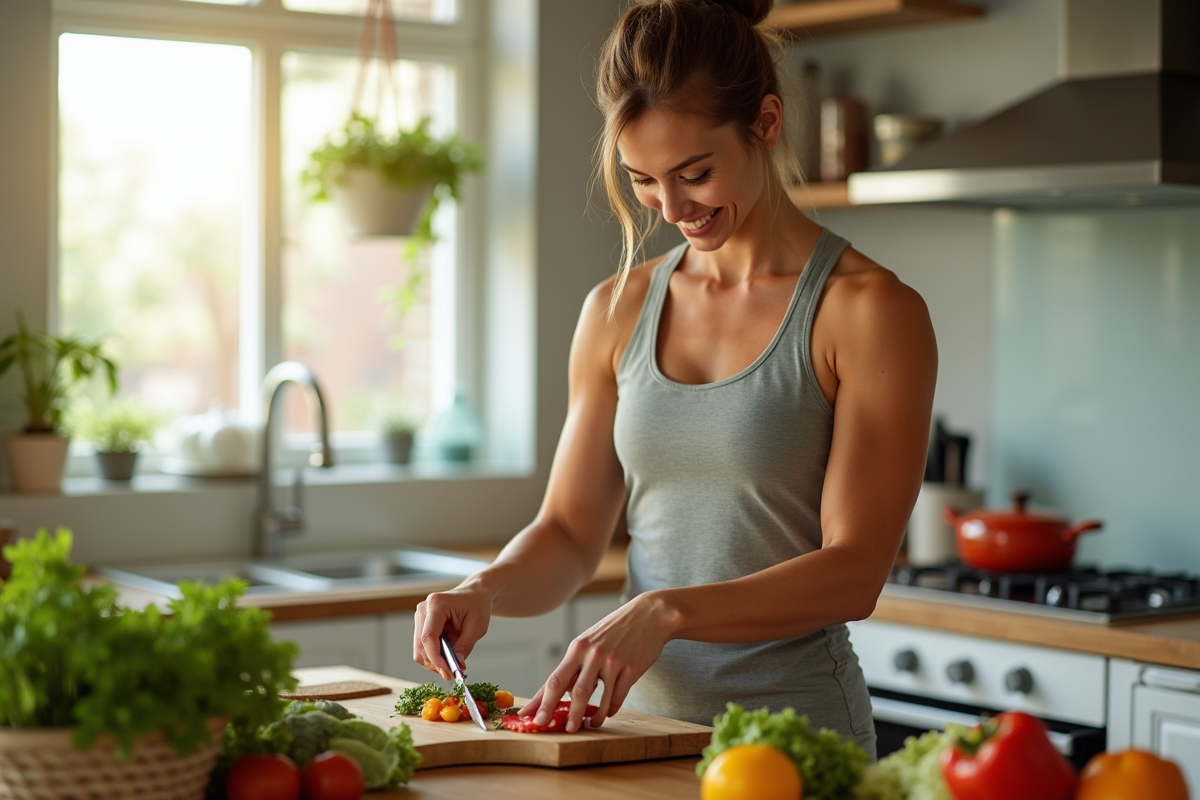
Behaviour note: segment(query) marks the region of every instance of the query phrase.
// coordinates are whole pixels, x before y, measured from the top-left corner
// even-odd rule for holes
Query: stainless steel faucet
[[[292,383],[310,390],[310,405],[317,414],[319,426],[319,443],[314,445],[308,462],[311,466],[327,468],[333,466],[333,457],[329,442],[327,414],[322,392],[312,372],[303,364],[293,361],[286,361],[278,364],[269,371],[264,380],[263,391],[265,418],[257,513],[257,555],[262,558],[275,559],[281,555],[283,538],[303,533],[302,492],[303,469],[297,469],[294,484],[293,505],[281,508],[276,508],[272,463],[274,428],[283,424],[275,419],[280,413],[280,400],[285,384]]]

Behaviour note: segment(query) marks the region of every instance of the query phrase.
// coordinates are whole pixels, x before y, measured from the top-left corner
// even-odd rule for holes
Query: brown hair
[[[755,26],[766,18],[774,0],[650,0],[631,6],[611,32],[600,54],[597,87],[597,101],[606,121],[597,150],[597,170],[611,208],[622,229],[623,254],[608,309],[611,317],[637,255],[660,221],[658,216],[637,202],[618,163],[617,139],[625,127],[649,109],[666,106],[692,114],[715,127],[733,123],[748,148],[766,148],[751,128],[758,121],[763,97],[771,93],[784,99],[778,63],[783,51],[778,35]],[[785,123],[781,138],[771,153],[770,163],[781,186],[803,180]]]

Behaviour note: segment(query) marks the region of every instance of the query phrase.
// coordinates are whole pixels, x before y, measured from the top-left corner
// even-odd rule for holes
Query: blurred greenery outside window
[[[464,208],[445,202],[434,222],[439,241],[417,264],[423,275],[414,306],[400,313],[396,294],[408,276],[402,239],[351,240],[335,206],[304,201],[298,177],[309,153],[350,112],[364,0],[272,0],[258,4],[185,0],[75,0],[57,15],[59,107],[57,325],[60,331],[105,338],[121,366],[121,393],[162,412],[166,419],[205,412],[215,403],[258,417],[260,377],[276,362],[291,358],[308,364],[323,384],[342,461],[366,460],[374,439],[373,418],[400,401],[419,418],[449,404],[456,384],[456,286],[464,269]],[[368,71],[364,110],[378,114],[380,127],[412,124],[428,114],[436,132],[482,138],[461,122],[481,116],[465,110],[463,83],[472,77],[476,36],[455,0],[392,0],[397,20],[397,102],[383,90],[378,62]],[[300,392],[289,392],[286,431],[312,431],[314,418]]]

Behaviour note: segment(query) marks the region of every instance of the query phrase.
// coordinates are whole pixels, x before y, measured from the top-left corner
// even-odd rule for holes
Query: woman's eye
[[[686,185],[693,186],[700,185],[708,181],[712,170],[706,170],[698,176],[694,178],[689,178],[684,176],[680,176],[680,180]]]
[[[633,178],[632,181],[635,185],[640,186],[644,186],[649,185],[653,180],[649,178],[643,178],[639,179],[637,178]]]

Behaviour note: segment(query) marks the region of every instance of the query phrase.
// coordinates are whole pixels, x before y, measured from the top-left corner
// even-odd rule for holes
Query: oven
[[[1047,727],[1054,745],[1078,769],[1106,746],[1108,661],[1105,657],[870,620],[850,623],[851,638],[871,694],[880,757],[902,747],[905,738],[932,729],[944,729],[948,723],[975,725],[981,716],[1007,710],[1021,710],[1039,717]]]

